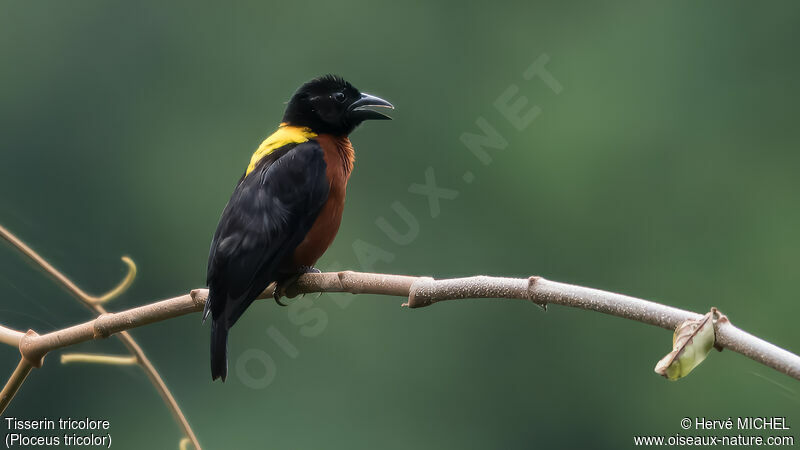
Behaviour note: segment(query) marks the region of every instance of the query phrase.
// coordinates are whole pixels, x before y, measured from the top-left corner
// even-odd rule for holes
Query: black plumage
[[[246,172],[240,180],[223,212],[212,241],[208,263],[207,282],[209,293],[203,317],[211,316],[211,370],[213,379],[220,378],[224,381],[227,375],[227,342],[229,330],[249,306],[271,282],[288,283],[297,275],[310,268],[331,244],[338,230],[344,203],[346,187],[353,161],[353,151],[348,135],[364,120],[389,118],[369,107],[393,107],[384,100],[361,92],[340,77],[326,76],[312,80],[299,88],[288,103],[281,125],[255,152]],[[275,300],[279,298],[281,290],[276,288]]]
[[[314,140],[303,143],[286,145],[261,160],[254,171],[241,179],[223,213],[212,242],[208,265],[207,281],[210,291],[204,314],[204,319],[210,312],[213,317],[211,335],[211,358],[212,376],[225,378],[227,371],[226,351],[228,331],[260,293],[272,282],[278,279],[282,264],[300,243],[310,229],[327,198],[329,189],[322,149]]]

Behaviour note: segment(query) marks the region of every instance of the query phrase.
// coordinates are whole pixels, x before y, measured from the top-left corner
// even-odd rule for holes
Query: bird
[[[202,321],[211,315],[210,358],[212,381],[220,378],[224,382],[227,376],[227,342],[230,329],[252,303],[271,283],[275,282],[274,298],[279,304],[283,289],[304,273],[320,272],[313,266],[332,243],[339,229],[343,211],[347,184],[354,164],[354,150],[348,136],[364,121],[392,119],[377,108],[395,109],[392,104],[380,98],[360,91],[340,76],[323,75],[301,85],[289,99],[280,125],[254,152],[246,169],[223,210],[211,243],[207,268],[207,285],[209,290]]]

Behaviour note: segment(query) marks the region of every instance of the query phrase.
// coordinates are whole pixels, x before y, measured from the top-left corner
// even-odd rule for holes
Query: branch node
[[[106,338],[112,334],[108,329],[107,331],[105,324],[106,320],[113,316],[115,313],[104,313],[99,315],[97,319],[93,321],[93,339]]]
[[[528,279],[527,295],[528,299],[534,303],[539,306],[545,311],[547,311],[547,303],[546,299],[540,297],[535,290],[536,288],[536,284],[543,278],[539,276],[530,276]]]
[[[207,300],[208,294],[208,289],[192,289],[189,294],[194,303],[196,308],[201,309],[205,304]]]
[[[39,335],[34,331],[29,329],[22,338],[19,344],[19,348],[22,358],[26,360],[32,367],[39,368],[42,366],[44,357],[48,351],[37,349],[34,342]]]
[[[718,334],[718,329],[720,325],[726,324],[730,324],[730,321],[727,316],[720,311],[715,307],[711,307],[711,310],[714,328],[715,336]],[[714,348],[719,352],[722,352],[724,348],[715,338]]]
[[[347,291],[347,286],[353,287],[352,279],[353,279],[355,272],[348,270],[344,271],[338,271],[337,276],[340,291]]]
[[[409,289],[408,302],[401,305],[410,308],[416,308],[428,306],[438,301],[433,294],[432,284],[436,281],[430,277],[418,277],[411,285]]]

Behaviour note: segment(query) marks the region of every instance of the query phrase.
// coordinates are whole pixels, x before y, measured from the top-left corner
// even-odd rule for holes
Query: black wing
[[[207,281],[210,291],[204,318],[210,310],[215,321],[223,319],[222,325],[229,329],[260,293],[272,282],[276,280],[282,262],[290,257],[309,231],[328,197],[329,188],[323,151],[315,140],[295,145],[291,144],[280,148],[261,160],[254,170],[241,179],[223,212],[211,246],[208,265]]]

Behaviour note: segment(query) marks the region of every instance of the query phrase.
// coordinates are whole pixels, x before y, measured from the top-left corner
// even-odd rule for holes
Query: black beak
[[[362,93],[360,98],[351,104],[348,108],[348,116],[355,122],[361,123],[359,122],[366,120],[392,120],[389,116],[374,110],[368,108],[373,107],[394,109],[393,105],[387,101],[375,96],[364,93]]]

